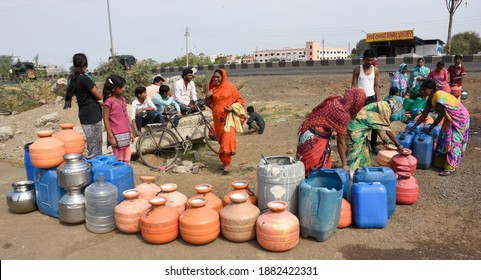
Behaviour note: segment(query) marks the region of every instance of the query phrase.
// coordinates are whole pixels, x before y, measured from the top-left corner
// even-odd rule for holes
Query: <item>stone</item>
[[[51,91],[54,93],[59,96],[65,96],[67,87],[67,79],[65,78],[60,78],[60,80],[59,78],[53,86],[52,84]]]
[[[39,127],[44,126],[48,123],[58,123],[59,121],[59,114],[56,112],[40,117],[36,122],[36,127]]]
[[[0,141],[6,141],[12,138],[13,138],[13,129],[9,126],[2,126],[4,127],[0,127]]]

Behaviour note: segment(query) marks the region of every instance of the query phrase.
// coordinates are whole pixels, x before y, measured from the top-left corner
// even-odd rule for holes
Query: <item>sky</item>
[[[167,62],[186,54],[186,27],[189,32],[187,50],[195,54],[215,55],[219,54],[232,55],[252,54],[255,50],[267,49],[304,48],[307,41],[324,41],[325,48],[354,48],[358,41],[365,38],[365,33],[414,29],[414,35],[424,39],[440,39],[446,43],[449,16],[444,0],[405,0],[401,1],[347,0],[325,1],[313,0],[109,0],[114,52],[119,55],[132,54],[139,60],[150,58],[158,62]],[[99,63],[106,61],[110,55],[110,43],[107,0],[0,0],[0,55],[12,55],[23,61],[31,60],[38,54],[40,64],[52,64],[68,69],[72,63],[72,56],[79,51],[85,53],[89,60],[89,69],[95,69]],[[472,30],[481,35],[481,0],[464,0],[454,16],[453,34]]]

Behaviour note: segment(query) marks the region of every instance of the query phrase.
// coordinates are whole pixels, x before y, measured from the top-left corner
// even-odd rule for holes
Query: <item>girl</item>
[[[107,77],[103,90],[103,117],[105,128],[107,132],[107,145],[112,146],[113,153],[117,160],[127,162],[125,163],[130,163],[131,152],[130,143],[133,142],[134,136],[130,128],[126,100],[123,96],[125,90],[124,88],[126,80],[118,75],[114,74]]]
[[[79,111],[78,115],[86,138],[88,157],[98,156],[102,154],[102,108],[98,100],[102,100],[102,95],[91,78],[86,71],[88,66],[88,63],[86,55],[82,53],[78,53],[73,56],[73,63],[74,71],[69,76],[67,84],[67,93],[65,99],[64,109],[71,108],[71,101],[74,94],[78,103]]]

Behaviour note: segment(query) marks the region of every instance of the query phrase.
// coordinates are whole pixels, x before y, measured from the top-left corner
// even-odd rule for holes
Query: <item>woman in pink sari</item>
[[[432,80],[435,82],[437,89],[445,92],[450,93],[451,91],[448,80],[448,73],[446,69],[447,68],[444,68],[445,64],[444,61],[440,61],[436,64],[436,68],[430,71],[428,75],[426,80]]]

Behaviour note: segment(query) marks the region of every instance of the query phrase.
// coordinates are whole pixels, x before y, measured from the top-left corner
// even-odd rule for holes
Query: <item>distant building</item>
[[[400,31],[381,32],[373,33],[366,33],[366,42],[373,51],[379,56],[391,57],[411,55],[416,56],[441,56],[444,42],[438,39],[434,39],[424,40],[414,35],[414,30],[402,30]]]
[[[254,62],[267,62],[275,60],[280,61],[284,61],[288,62],[293,61],[305,61],[306,59],[305,52],[305,48],[291,48],[293,49],[288,49],[274,50],[276,49],[268,50],[259,50],[255,51],[253,55],[254,59]]]
[[[305,48],[289,48],[278,50],[274,49],[270,50],[259,50],[254,52],[254,62],[266,62],[274,60],[290,62],[291,61],[321,60],[323,59],[327,60],[342,59],[346,59],[348,56],[348,50],[345,48],[323,48],[319,42],[314,41],[310,41],[305,43]]]

